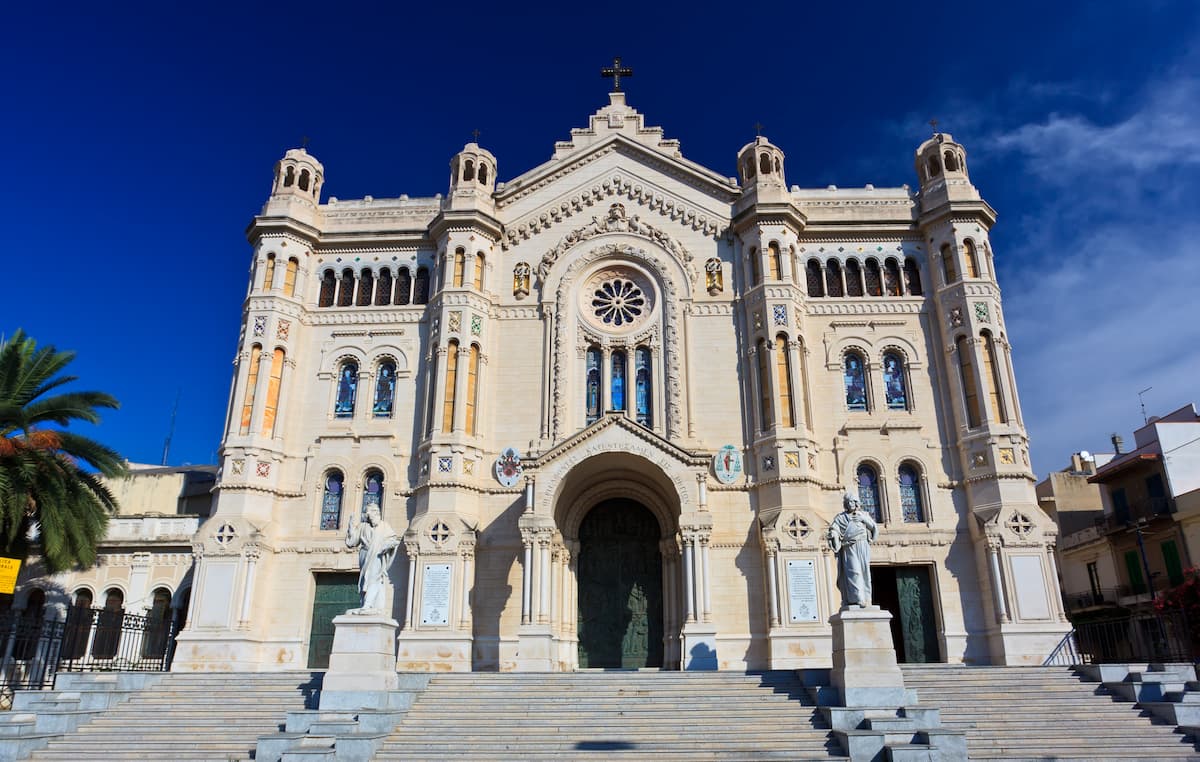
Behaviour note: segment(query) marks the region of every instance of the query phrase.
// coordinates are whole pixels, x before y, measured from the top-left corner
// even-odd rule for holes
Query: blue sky
[[[787,154],[788,182],[806,187],[915,184],[911,156],[933,116],[968,149],[973,181],[1001,215],[992,237],[1036,471],[1060,469],[1075,450],[1105,451],[1111,431],[1129,434],[1141,421],[1136,392],[1148,386],[1148,412],[1161,414],[1196,399],[1200,364],[1200,213],[1200,4],[1189,2],[858,4],[837,11],[832,4],[602,4],[583,11],[556,5],[335,3],[189,7],[145,3],[53,5],[50,12],[22,3],[6,10],[0,37],[0,137],[6,150],[0,199],[7,273],[0,332],[22,327],[41,341],[77,351],[80,385],[111,391],[123,402],[93,433],[136,462],[159,462],[175,396],[181,397],[170,463],[213,463],[222,431],[250,254],[243,232],[268,195],[273,163],[305,134],[327,170],[326,194],[347,198],[445,193],[449,160],[477,127],[506,180],[549,158],[554,145],[607,100],[598,69],[618,53],[637,73],[627,84],[629,102],[681,143],[684,155],[728,176],[756,121]]]

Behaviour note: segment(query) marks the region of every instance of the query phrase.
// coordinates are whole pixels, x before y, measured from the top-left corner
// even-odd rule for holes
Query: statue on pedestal
[[[829,528],[827,536],[829,547],[838,555],[838,585],[842,595],[842,608],[858,607],[863,608],[871,606],[870,543],[877,535],[877,525],[873,518],[861,510],[860,501],[856,494],[848,490],[843,497],[844,511],[835,517]]]
[[[361,607],[347,610],[347,614],[361,615],[382,614],[386,603],[386,590],[389,583],[388,573],[400,543],[399,538],[387,522],[383,522],[378,505],[368,505],[365,523],[356,524],[352,515],[349,519],[345,541],[347,548],[359,547],[359,587]]]

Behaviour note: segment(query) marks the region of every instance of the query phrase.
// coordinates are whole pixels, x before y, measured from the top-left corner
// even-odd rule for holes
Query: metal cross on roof
[[[936,135],[938,124],[939,126],[939,119],[933,118],[928,122],[933,130]]]
[[[754,125],[757,137],[762,135],[763,125],[757,121]]]
[[[613,92],[621,92],[620,78],[623,76],[628,77],[633,76],[633,69],[621,66],[621,57],[615,56],[613,62],[613,66],[602,68],[602,78],[613,78]]]
[[[476,129],[472,130],[473,141],[477,143],[480,135],[481,134],[480,130],[476,128]]]

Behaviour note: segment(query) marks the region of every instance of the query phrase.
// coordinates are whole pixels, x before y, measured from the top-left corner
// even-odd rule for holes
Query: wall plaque
[[[448,617],[450,608],[451,564],[426,564],[422,576],[421,601],[421,625],[448,625]]]
[[[743,468],[742,461],[742,456],[739,450],[732,445],[725,445],[713,456],[713,469],[715,477],[723,484],[731,484],[741,476]]]
[[[787,582],[790,617],[790,622],[818,622],[818,609],[815,564],[812,559],[787,560]]]

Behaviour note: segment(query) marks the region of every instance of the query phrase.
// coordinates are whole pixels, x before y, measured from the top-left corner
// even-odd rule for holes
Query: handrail
[[[1057,665],[1072,666],[1082,663],[1078,651],[1075,640],[1076,631],[1073,627],[1059,642],[1047,658],[1043,661],[1042,666],[1053,666]]]

